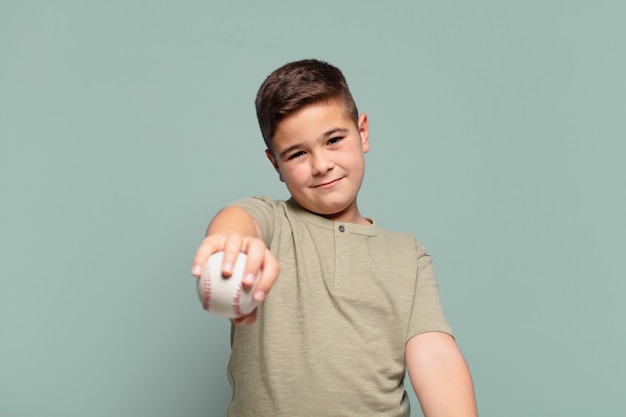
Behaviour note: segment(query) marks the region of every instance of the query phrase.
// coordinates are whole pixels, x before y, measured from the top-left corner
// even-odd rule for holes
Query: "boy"
[[[315,59],[290,63],[274,71],[263,83],[256,97],[257,118],[267,147],[266,155],[292,196],[287,202],[258,197],[241,200],[220,211],[210,223],[206,238],[197,252],[191,272],[198,277],[209,255],[224,249],[223,273],[230,276],[237,253],[245,252],[248,256],[243,282],[252,287],[258,271],[262,272],[253,295],[261,304],[251,315],[234,320],[231,333],[232,352],[227,373],[234,392],[228,410],[228,416],[408,416],[410,412],[403,381],[407,369],[425,416],[473,416],[477,415],[470,373],[445,320],[430,257],[412,235],[389,232],[361,214],[356,199],[364,174],[364,154],[370,149],[367,115],[359,115],[343,75],[337,68]]]

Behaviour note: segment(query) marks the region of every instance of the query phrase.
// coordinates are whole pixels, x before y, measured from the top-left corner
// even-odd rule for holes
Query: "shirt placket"
[[[335,262],[333,288],[341,290],[349,290],[351,281],[351,247],[350,243],[351,235],[346,224],[342,223],[334,223]]]

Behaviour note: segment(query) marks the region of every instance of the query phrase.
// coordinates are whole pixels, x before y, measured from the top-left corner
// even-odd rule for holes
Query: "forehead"
[[[328,131],[337,128],[357,129],[354,123],[342,103],[334,101],[332,102],[321,102],[308,105],[282,119],[277,125],[274,134],[273,142],[277,145],[277,141],[314,139],[319,137]]]

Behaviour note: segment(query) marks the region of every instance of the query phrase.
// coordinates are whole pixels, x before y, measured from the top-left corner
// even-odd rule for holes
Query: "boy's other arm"
[[[425,417],[474,417],[478,416],[472,380],[467,364],[453,337],[447,334],[439,332],[427,332],[413,337],[407,342],[405,356],[411,382]]]
[[[244,271],[244,285],[250,286],[254,284],[260,270],[261,275],[255,288],[254,299],[260,302],[264,299],[279,274],[279,266],[277,261],[266,246],[263,237],[263,232],[258,222],[243,209],[236,207],[227,207],[219,212],[210,223],[205,238],[197,251],[193,262],[192,273],[196,278],[200,276],[210,255],[220,251],[224,251],[224,259],[222,265],[222,272],[224,276],[232,275],[236,258],[239,252],[246,253],[247,259]],[[256,309],[250,315],[233,320],[237,324],[252,324],[256,318]]]

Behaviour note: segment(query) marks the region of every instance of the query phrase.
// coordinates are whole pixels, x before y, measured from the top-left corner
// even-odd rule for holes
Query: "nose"
[[[324,152],[320,152],[311,157],[312,169],[313,175],[323,175],[334,168],[334,163],[330,157]]]

